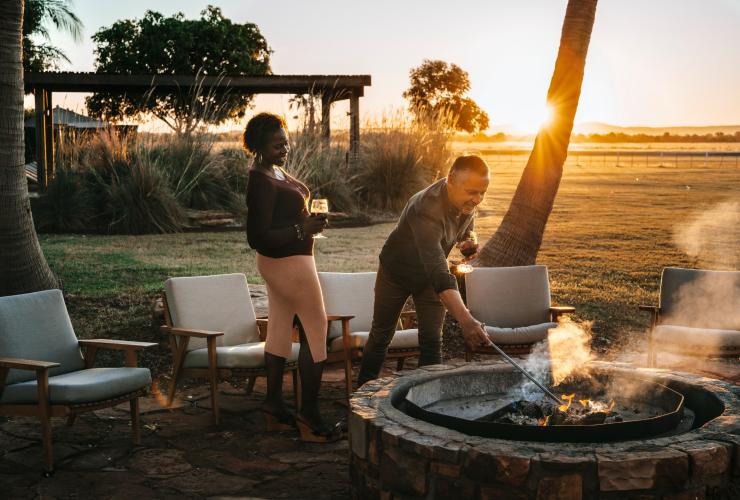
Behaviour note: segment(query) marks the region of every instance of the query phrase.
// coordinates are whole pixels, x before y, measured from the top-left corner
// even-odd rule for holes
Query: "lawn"
[[[642,338],[648,319],[637,311],[637,304],[656,303],[661,269],[666,266],[737,268],[739,261],[740,235],[737,223],[740,206],[740,169],[729,163],[723,165],[694,163],[691,168],[660,165],[657,157],[649,164],[617,166],[615,160],[587,162],[573,158],[568,163],[537,261],[549,267],[554,303],[577,306],[579,319],[593,321],[594,346],[601,351],[625,347]],[[73,323],[80,337],[105,336],[161,340],[151,317],[151,306],[166,277],[244,271],[251,283],[259,283],[254,252],[247,247],[243,232],[210,232],[144,236],[41,235],[41,243],[51,267],[62,279]],[[319,270],[370,271],[377,267],[377,255],[393,224],[387,223],[359,228],[328,229],[328,239],[317,242],[316,260]],[[477,229],[482,242],[494,232],[508,205],[523,167],[526,156],[502,157],[487,155],[493,174],[491,187],[478,216]],[[675,240],[675,232],[692,224],[698,215],[722,203],[732,212],[725,219],[714,217],[715,226],[707,244],[721,245],[721,261],[709,261],[701,255],[689,256]]]

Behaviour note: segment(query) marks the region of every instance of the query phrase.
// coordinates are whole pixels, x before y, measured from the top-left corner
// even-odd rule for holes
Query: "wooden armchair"
[[[568,306],[552,307],[551,302],[548,271],[545,265],[490,268],[477,268],[471,273],[465,274],[466,297],[468,307],[475,318],[485,323],[487,332],[494,343],[508,354],[528,354],[534,344],[547,338],[548,330],[556,327],[559,316],[574,312],[575,308]],[[466,345],[466,361],[471,361],[474,353],[497,354],[492,347],[478,347],[471,351]]]
[[[351,273],[319,272],[319,278],[329,322],[327,362],[343,362],[345,370],[345,383],[347,398],[352,394],[352,360],[361,358],[363,348],[368,339],[373,313],[375,272]],[[404,311],[399,319],[398,328],[388,350],[387,359],[397,359],[397,369],[402,370],[406,358],[419,356],[418,330],[413,325],[416,315],[415,311]]]
[[[60,289],[37,292],[0,298],[0,403],[0,415],[13,416],[37,416],[41,422],[44,465],[47,475],[53,471],[53,461],[51,417],[66,416],[70,426],[78,413],[114,406],[126,401],[130,402],[133,441],[138,445],[140,438],[138,397],[145,395],[151,383],[150,369],[137,367],[137,352],[158,344],[104,339],[78,340],[73,330]],[[100,348],[125,351],[126,368],[94,368],[95,357]],[[85,349],[83,358],[80,347]]]
[[[668,351],[684,355],[707,357],[740,357],[740,271],[718,271],[667,267],[663,269],[660,288],[659,306],[640,305],[638,309],[651,313],[651,322],[648,334],[648,344],[647,363],[649,367],[656,367],[658,350]]]
[[[169,335],[173,358],[173,370],[167,400],[168,406],[173,402],[178,382],[183,378],[206,378],[210,383],[213,415],[216,425],[221,421],[217,397],[217,383],[219,379],[224,379],[239,375],[247,377],[247,393],[251,393],[256,377],[266,375],[264,361],[264,350],[267,319],[256,319],[245,275],[238,273],[221,275],[171,278],[166,281],[163,300],[165,323],[160,329]],[[299,394],[297,376],[298,343],[293,343],[292,350],[286,364],[286,370],[291,372],[297,405]]]

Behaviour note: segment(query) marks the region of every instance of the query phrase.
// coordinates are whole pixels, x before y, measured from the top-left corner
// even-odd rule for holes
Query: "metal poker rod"
[[[545,393],[549,397],[558,404],[562,403],[560,399],[556,396],[539,382],[528,372],[509,356],[492,341],[489,340],[491,346],[507,361],[524,375]],[[485,332],[485,324],[481,324],[481,325]]]

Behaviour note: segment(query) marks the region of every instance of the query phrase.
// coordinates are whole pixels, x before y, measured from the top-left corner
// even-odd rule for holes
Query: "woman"
[[[306,186],[280,168],[286,163],[289,147],[285,122],[278,116],[268,113],[259,113],[248,122],[243,137],[244,147],[255,155],[247,186],[247,238],[250,246],[257,251],[257,267],[267,286],[269,318],[265,348],[265,363],[267,375],[267,395],[262,407],[269,430],[285,430],[297,426],[304,441],[324,442],[333,441],[341,437],[338,428],[326,425],[320,415],[318,397],[326,351],[327,321],[313,254],[313,235],[322,231],[327,223],[325,216],[311,216],[306,208],[310,193]],[[282,395],[283,369],[292,347],[291,333],[296,320],[299,328],[300,344],[298,363],[301,386],[301,409],[294,417],[285,406]]]

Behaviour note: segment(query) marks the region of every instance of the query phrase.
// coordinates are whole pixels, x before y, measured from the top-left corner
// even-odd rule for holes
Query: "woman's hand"
[[[304,234],[311,236],[318,233],[322,232],[326,228],[328,224],[328,219],[326,214],[320,214],[316,215],[312,215],[305,218],[302,226]]]

